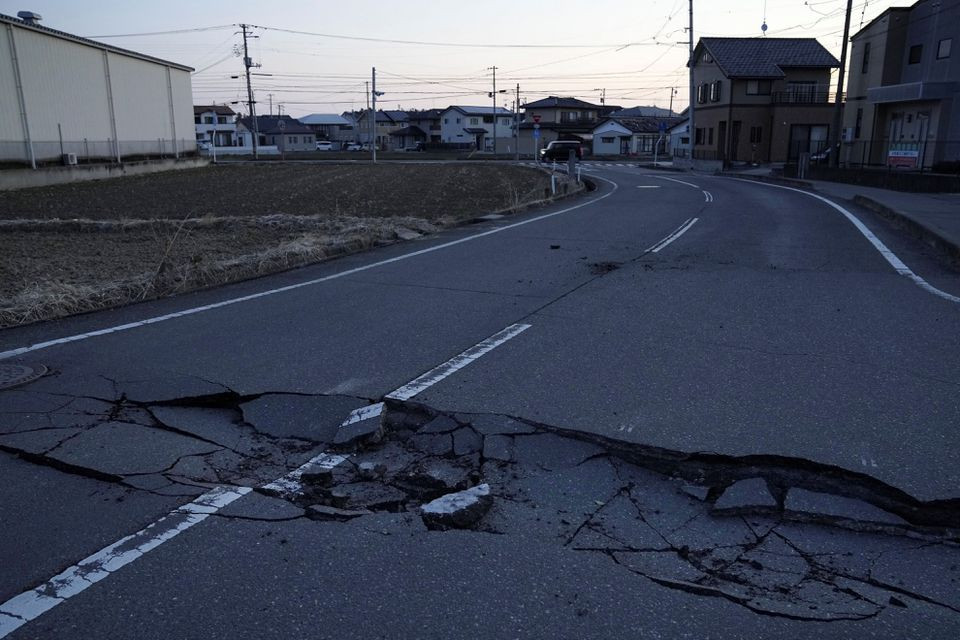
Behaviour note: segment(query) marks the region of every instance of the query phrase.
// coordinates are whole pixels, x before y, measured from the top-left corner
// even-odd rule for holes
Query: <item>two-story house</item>
[[[907,8],[889,8],[851,38],[851,59],[844,124],[847,130],[840,160],[852,164],[882,165],[915,168],[960,162],[960,49],[955,56],[952,51],[954,39],[960,44],[960,0],[921,0]]]
[[[238,122],[239,128],[245,137],[253,135],[254,131],[259,135],[258,142],[259,146],[275,147],[281,153],[316,150],[316,138],[314,130],[288,115],[279,116],[257,116],[256,123],[249,116],[240,118]]]
[[[239,144],[237,138],[236,114],[230,107],[223,105],[193,105],[196,137],[197,142],[213,144],[218,147],[231,147]]]
[[[494,147],[493,137],[496,128],[497,146],[498,152],[506,152],[514,148],[513,135],[514,113],[502,107],[482,106],[451,106],[441,112],[441,142],[446,143],[472,144],[479,151],[492,151]]]
[[[838,67],[840,62],[813,38],[701,38],[695,49],[693,57],[694,101],[694,158],[728,162],[745,161],[763,163],[780,163],[794,160],[803,152],[815,153],[827,148],[834,106],[830,99],[831,70]]]
[[[358,114],[356,128],[358,141],[365,143],[375,142],[378,149],[386,151],[392,149],[393,142],[391,138],[391,133],[408,126],[408,117],[406,111],[396,110],[377,110],[375,118],[376,128],[374,133],[371,128],[371,110],[366,110]]]
[[[520,148],[523,153],[533,154],[538,144],[541,149],[554,140],[576,140],[589,146],[592,130],[597,124],[600,118],[614,111],[620,110],[620,106],[610,105],[599,105],[587,102],[574,97],[549,96],[543,99],[524,104],[523,120],[520,125]]]

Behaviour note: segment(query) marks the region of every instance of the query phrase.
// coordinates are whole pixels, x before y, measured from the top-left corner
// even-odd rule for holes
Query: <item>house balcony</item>
[[[786,104],[793,105],[823,105],[834,104],[837,94],[826,91],[801,91],[780,91],[771,93],[771,103],[781,105]]]

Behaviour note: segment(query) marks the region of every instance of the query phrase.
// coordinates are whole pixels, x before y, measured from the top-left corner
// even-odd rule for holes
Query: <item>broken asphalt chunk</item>
[[[368,444],[374,444],[381,441],[384,433],[383,426],[379,417],[373,417],[360,421],[341,425],[337,430],[333,440],[333,444],[338,447],[361,446]]]
[[[497,460],[508,462],[513,459],[513,439],[507,436],[501,435],[489,435],[484,439],[483,458]]]
[[[714,511],[735,510],[742,510],[756,507],[769,508],[775,508],[779,505],[769,491],[766,481],[761,478],[750,478],[736,482],[725,490],[715,503],[713,509]]]
[[[452,432],[454,454],[458,456],[469,455],[482,451],[483,447],[483,440],[477,433],[468,427],[464,427]]]
[[[364,509],[346,509],[334,507],[326,505],[319,504],[317,505],[312,505],[307,508],[307,516],[312,519],[317,520],[333,520],[342,521],[372,514],[374,512]]]
[[[429,529],[440,530],[451,528],[457,528],[462,529],[472,527],[486,514],[493,502],[489,484],[481,484],[466,490],[445,495],[426,504],[421,507],[421,517]]]

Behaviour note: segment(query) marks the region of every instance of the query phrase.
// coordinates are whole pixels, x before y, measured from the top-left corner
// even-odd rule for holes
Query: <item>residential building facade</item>
[[[514,113],[502,107],[482,106],[450,106],[441,113],[441,143],[470,144],[480,151],[492,151],[494,147],[493,138],[496,123],[497,148],[498,152],[510,152],[514,146],[513,137]]]
[[[275,147],[281,153],[316,151],[316,136],[312,129],[286,114],[281,116],[257,116],[256,125],[249,116],[243,117],[238,120],[245,142],[255,132],[259,135],[258,145],[269,147]],[[245,144],[242,146],[253,146]]]
[[[336,151],[344,145],[355,140],[356,133],[353,121],[339,114],[330,114],[316,113],[298,118],[300,123],[307,126],[314,132],[317,142],[322,140],[332,142]]]
[[[821,151],[826,147],[833,115],[833,105],[829,91],[831,72],[840,62],[813,38],[701,38],[694,52],[693,74],[695,90],[694,158],[724,162],[782,163],[796,160],[801,153]]]
[[[669,137],[668,130],[679,122],[677,118],[660,118],[656,117],[630,118],[611,117],[605,119],[592,130],[592,150],[594,155],[609,156],[664,156],[669,146]]]
[[[952,50],[960,44],[960,0],[921,0],[910,7],[888,9],[851,38],[851,58],[844,123],[846,133],[840,159],[845,163],[914,168],[928,168],[960,162],[960,53]]]
[[[206,143],[219,147],[232,147],[238,145],[237,135],[236,114],[230,107],[223,105],[194,105],[194,123],[197,144]]]
[[[0,142],[0,159],[32,166],[54,160],[71,161],[74,157],[119,162],[129,156],[176,156],[197,151],[192,111],[191,68],[42,26],[37,16],[26,13],[26,20],[0,14]]]
[[[442,109],[428,109],[424,110],[417,110],[407,111],[408,125],[412,127],[416,127],[422,131],[424,135],[424,141],[430,143],[440,143],[442,140],[442,128],[441,123],[442,113]]]
[[[391,133],[408,126],[408,117],[406,111],[396,110],[378,110],[375,117],[376,127],[375,133],[371,128],[371,110],[365,110],[357,118],[358,142],[367,143],[374,141],[378,149],[385,151],[392,150]]]
[[[535,154],[537,148],[543,148],[553,140],[577,140],[585,145],[585,150],[589,150],[591,142],[593,129],[604,115],[619,110],[619,106],[612,105],[608,106],[595,104],[572,97],[549,96],[543,99],[523,104],[523,119],[520,125],[520,149],[523,154]]]

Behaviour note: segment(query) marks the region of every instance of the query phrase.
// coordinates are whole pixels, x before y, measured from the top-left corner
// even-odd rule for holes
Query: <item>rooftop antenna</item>
[[[766,14],[767,4],[766,0],[764,0],[763,7],[763,21],[761,26],[762,36],[765,37],[768,29],[766,18]]]

